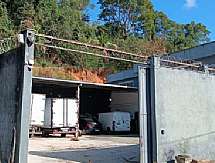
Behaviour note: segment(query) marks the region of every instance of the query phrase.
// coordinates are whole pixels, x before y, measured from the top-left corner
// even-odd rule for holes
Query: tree
[[[138,18],[138,23],[139,21],[141,31],[145,38],[150,41],[155,40],[156,36],[156,12],[155,12],[152,4],[150,0],[143,0],[138,3],[138,11],[140,12],[140,16]]]
[[[40,33],[44,33],[49,35],[67,39],[77,40],[85,42],[90,42],[95,37],[95,26],[87,24],[84,20],[87,14],[83,11],[89,3],[89,0],[59,0],[57,4],[55,0],[46,1],[48,0],[40,0],[37,9],[36,7],[37,17],[37,31]],[[84,67],[90,65],[97,65],[86,62],[92,62],[87,59],[92,57],[80,55],[80,54],[63,51],[58,51],[49,49],[49,51],[46,51],[46,55],[56,64],[57,63],[64,64],[68,64],[80,67]],[[61,44],[54,42],[55,45],[59,44],[59,46],[63,46],[66,48],[70,48],[80,50],[84,50],[78,47],[66,44]]]
[[[171,52],[172,52],[188,48],[190,48],[209,41],[208,34],[209,36],[209,32],[207,29],[204,25],[200,23],[196,23],[192,21],[190,24],[178,24],[174,22],[173,21],[171,27],[173,28],[168,32],[166,38],[168,46],[168,51]]]
[[[169,19],[163,12],[159,12],[154,9],[153,5],[150,0],[140,0],[142,1],[134,0],[128,0],[124,1],[120,0],[100,0],[99,3],[101,6],[101,12],[99,18],[105,23],[104,26],[107,30],[108,34],[114,37],[119,38],[125,38],[125,39],[129,36],[134,36],[150,41],[154,42],[161,39],[166,40],[166,43],[168,51],[173,51],[191,47],[195,46],[198,44],[208,41],[208,36],[209,32],[206,27],[202,24],[193,22],[186,24],[179,24]],[[121,37],[125,35],[127,37]]]
[[[7,9],[6,8],[5,3],[4,3],[0,1],[0,21],[1,19],[0,24],[0,39],[5,38],[12,36],[13,32],[14,34],[13,27],[14,27],[11,20],[10,19],[8,15]]]
[[[100,24],[93,22],[89,22],[89,17],[87,14],[85,9],[89,6],[91,0],[18,0],[0,0],[0,37],[7,37],[19,32],[26,27],[35,29],[38,33],[42,33],[53,36],[85,42],[135,53],[143,55],[161,54],[165,52],[171,52],[185,48],[189,48],[208,41],[208,36],[209,32],[203,24],[194,22],[186,24],[179,24],[169,19],[165,13],[155,10],[151,1],[149,0],[99,0],[100,9],[99,19],[103,22]],[[114,62],[91,56],[81,55],[74,53],[47,48],[43,48],[43,53],[37,51],[37,61],[44,60],[53,64],[67,64],[82,67],[101,67],[109,66],[115,69],[130,67],[130,64],[123,62]],[[74,49],[88,51],[87,47],[79,47],[51,40],[46,40],[46,44],[56,45]],[[91,50],[91,52],[100,53],[99,51]],[[43,40],[37,38],[37,41],[45,41]]]
[[[136,16],[137,10],[137,4],[135,0],[99,0],[98,4],[100,4],[101,5],[100,10],[101,8],[101,12],[99,15],[99,19],[105,22],[105,26],[110,34],[115,37],[124,37],[133,32],[134,32],[136,23],[137,15]]]

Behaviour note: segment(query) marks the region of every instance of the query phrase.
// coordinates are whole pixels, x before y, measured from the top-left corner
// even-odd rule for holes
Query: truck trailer
[[[78,104],[76,99],[58,98],[46,98],[45,107],[44,126],[43,131],[43,135],[46,136],[50,134],[61,134],[62,137],[65,137],[67,133],[68,134],[76,134],[76,130],[78,129],[78,121],[79,117],[78,112]]]
[[[66,134],[73,134],[75,135],[78,130],[79,125],[78,124],[79,115],[78,114],[78,106],[77,99],[59,98],[48,98],[44,95],[37,94],[33,94],[32,97],[31,114],[31,118],[30,135],[33,134],[42,134],[42,136],[47,136],[50,134],[62,134],[60,135],[65,138]]]

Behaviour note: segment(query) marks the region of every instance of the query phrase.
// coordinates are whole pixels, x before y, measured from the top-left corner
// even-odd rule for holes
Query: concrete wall
[[[155,68],[155,108],[157,139],[157,158],[159,163],[165,162],[175,158],[175,156],[179,154],[189,154],[198,159],[215,159],[215,117],[214,119],[215,111],[215,76],[186,70],[181,70],[161,67],[159,68]]]

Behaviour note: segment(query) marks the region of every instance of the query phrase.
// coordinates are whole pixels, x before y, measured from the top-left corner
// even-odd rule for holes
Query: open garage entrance
[[[100,113],[113,112],[128,112],[131,119],[131,132],[127,132],[124,134],[112,134],[104,132],[97,134],[83,135],[79,138],[79,142],[70,141],[68,138],[61,138],[53,136],[44,138],[38,137],[34,137],[30,139],[29,156],[30,158],[45,157],[44,161],[48,161],[45,158],[52,158],[74,160],[80,162],[92,160],[93,162],[97,160],[105,160],[106,155],[110,155],[106,162],[124,162],[127,160],[139,160],[139,136],[132,134],[136,125],[134,122],[136,118],[134,113],[138,112],[138,102],[137,89],[131,87],[106,84],[91,83],[47,78],[33,77],[32,94],[42,94],[46,95],[46,98],[60,98],[77,99],[79,106],[79,128],[82,129],[80,119],[92,119],[96,118],[98,120]],[[45,152],[40,152],[34,147],[41,143],[44,145]],[[53,146],[58,152],[56,153],[48,150],[48,146]],[[71,148],[71,151],[61,151],[65,148]],[[65,158],[64,156],[70,153],[71,158]],[[62,142],[62,146],[55,146],[61,142]]]
[[[139,129],[138,124],[139,119],[138,112],[138,93],[136,88],[125,86],[121,86],[109,84],[103,84],[93,83],[74,81],[53,79],[51,78],[45,78],[33,77],[33,83],[32,94],[44,94],[48,98],[60,98],[77,99],[78,107],[79,124],[82,117],[89,118],[98,119],[100,113],[115,112],[128,112],[130,116],[130,133],[138,133]],[[82,127],[80,123],[80,129],[83,129],[83,125]]]
[[[133,133],[139,133],[139,120],[138,99],[138,92],[134,89],[133,88],[123,89],[108,87],[109,88],[83,88],[81,89],[80,104],[80,115],[88,114],[98,118],[99,114],[99,113],[114,112],[127,112],[130,114],[131,120],[130,125],[131,129],[130,132]]]

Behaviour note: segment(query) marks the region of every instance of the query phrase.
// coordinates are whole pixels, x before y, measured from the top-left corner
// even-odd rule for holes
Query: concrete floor
[[[65,138],[55,137],[44,138],[38,137],[31,138],[29,141],[29,151],[28,162],[31,163],[139,163],[139,138],[136,136],[121,136],[99,135],[85,135],[81,137],[79,141],[71,141],[69,137]]]

